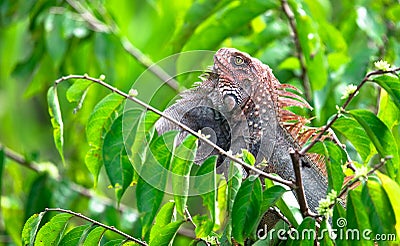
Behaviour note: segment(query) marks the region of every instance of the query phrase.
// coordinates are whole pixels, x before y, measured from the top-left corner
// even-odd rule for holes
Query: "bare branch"
[[[301,212],[304,217],[310,216],[311,213],[308,207],[307,201],[305,196],[304,187],[302,182],[301,169],[301,161],[299,152],[293,149],[291,151],[290,149],[290,154],[293,166],[295,177],[295,182],[296,186],[295,190],[300,207]]]
[[[133,237],[119,230],[112,226],[109,226],[97,221],[90,218],[79,213],[73,212],[73,211],[60,208],[46,208],[45,210],[46,212],[51,211],[66,213],[73,215],[89,222],[95,225],[100,226],[116,233],[128,239],[129,240],[134,242],[140,245],[146,246],[148,245],[147,243]]]
[[[349,104],[358,92],[364,85],[365,83],[369,81],[371,76],[386,74],[391,73],[395,73],[399,71],[400,71],[400,68],[394,68],[396,69],[386,70],[388,71],[381,70],[373,71],[369,73],[365,76],[361,82],[357,87],[354,92],[350,94],[345,102],[341,108],[341,110],[345,110]],[[325,125],[321,132],[317,135],[311,143],[303,148],[298,154],[303,155],[313,147],[321,138],[328,130],[333,124],[340,116],[341,112],[338,112],[327,125]]]
[[[195,136],[200,140],[217,150],[220,154],[241,165],[245,168],[253,171],[258,174],[271,180],[289,186],[290,188],[294,188],[293,182],[289,181],[265,172],[254,167],[246,163],[242,160],[236,157],[232,154],[227,152],[217,145],[197,132],[193,130],[184,124],[169,116],[165,114],[159,110],[135,97],[131,96],[124,92],[110,85],[99,79],[94,78],[89,76],[85,74],[86,75],[70,75],[62,77],[55,81],[55,85],[69,79],[82,79],[91,81],[101,85],[106,88],[113,92],[118,94],[126,99],[130,100],[170,121],[182,129]]]

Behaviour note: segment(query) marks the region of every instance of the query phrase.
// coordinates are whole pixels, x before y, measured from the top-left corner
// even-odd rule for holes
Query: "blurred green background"
[[[84,158],[88,148],[85,137],[85,125],[92,109],[108,91],[98,86],[92,86],[80,111],[74,115],[75,104],[67,103],[65,92],[72,82],[65,82],[60,85],[59,97],[62,108],[64,124],[66,167],[62,164],[53,142],[52,131],[46,100],[46,92],[56,79],[69,74],[88,74],[93,77],[106,76],[106,82],[124,91],[128,92],[134,82],[147,68],[143,63],[148,65],[178,52],[196,50],[216,50],[220,47],[233,47],[248,53],[269,65],[281,82],[293,84],[306,91],[302,78],[309,82],[311,88],[305,92],[314,108],[314,125],[321,126],[337,111],[335,106],[343,103],[341,97],[347,84],[358,84],[369,70],[373,69],[373,62],[384,59],[394,66],[400,66],[400,3],[395,0],[293,0],[289,1],[296,24],[296,34],[301,51],[302,63],[298,59],[298,51],[288,17],[282,9],[282,1],[249,0],[237,1],[200,0],[196,1],[178,0],[155,0],[73,1],[47,0],[31,1],[0,0],[0,144],[15,151],[26,160],[34,162],[38,170],[34,171],[8,158],[1,173],[0,245],[20,245],[20,233],[24,222],[30,215],[47,207],[57,206],[78,211],[134,234],[135,208],[133,193],[128,191],[122,202],[121,210],[115,209],[115,202],[106,199],[114,199],[113,191],[107,188],[109,184],[104,174],[100,178],[99,187],[93,189],[93,178],[85,165]],[[366,86],[352,103],[351,108],[367,108],[377,113],[379,91],[372,84]],[[194,77],[183,79],[178,79],[178,90],[163,85],[162,91],[163,97],[153,98],[152,105],[162,110],[171,98],[198,80]],[[150,79],[147,84],[142,84],[135,86],[143,100],[153,93],[160,83]],[[125,49],[123,45],[133,47],[135,57]],[[81,193],[88,190],[92,193],[85,197]],[[60,179],[54,180],[55,172],[59,173]]]

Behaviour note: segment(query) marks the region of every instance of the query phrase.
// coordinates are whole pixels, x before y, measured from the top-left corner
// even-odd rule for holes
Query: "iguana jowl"
[[[240,153],[242,148],[248,149],[255,156],[258,163],[266,160],[267,166],[263,167],[266,171],[276,173],[286,180],[294,180],[293,167],[289,153],[290,149],[298,149],[308,140],[313,137],[316,130],[311,129],[303,131],[306,120],[302,117],[284,108],[291,106],[310,108],[309,104],[297,94],[298,90],[293,86],[279,83],[268,66],[247,54],[231,48],[222,48],[214,55],[214,63],[205,80],[197,87],[182,93],[182,98],[164,111],[167,115],[172,116],[196,131],[200,130],[203,134],[211,136],[211,140],[225,150],[230,150],[234,153]],[[302,158],[302,175],[306,198],[310,209],[315,212],[320,199],[325,197],[327,192],[327,183],[326,172],[317,157],[309,155]],[[219,154],[211,147],[201,143],[196,157],[199,163],[210,155]],[[164,119],[160,119],[155,126],[160,134],[168,130],[179,129],[179,127]],[[221,156],[218,160],[219,164],[225,162]],[[186,133],[182,132],[180,138],[184,137]]]

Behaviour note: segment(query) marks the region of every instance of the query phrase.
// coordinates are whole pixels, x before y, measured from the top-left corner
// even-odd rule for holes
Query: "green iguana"
[[[165,114],[175,118],[196,131],[201,130],[202,135],[210,135],[211,140],[226,151],[230,150],[234,153],[240,153],[243,148],[249,150],[256,158],[256,163],[266,162],[268,164],[262,167],[265,171],[275,173],[288,180],[294,180],[294,173],[290,155],[290,149],[299,149],[309,140],[313,138],[317,130],[312,128],[305,128],[306,119],[286,109],[287,107],[292,106],[311,108],[309,104],[300,96],[297,88],[287,84],[282,84],[277,80],[268,66],[247,54],[231,48],[222,48],[214,55],[214,64],[201,84],[195,88],[182,93],[182,98],[170,107],[166,109]],[[327,191],[327,176],[323,161],[319,156],[308,154],[302,158],[302,177],[306,199],[311,210],[316,212],[319,200],[326,197]],[[200,141],[199,149],[196,158],[199,163],[210,155],[219,154],[216,150]],[[156,124],[157,130],[160,134],[172,129],[181,130],[178,126],[162,118]],[[225,161],[221,155],[218,160],[219,168],[223,168]],[[181,140],[187,133],[181,132]]]

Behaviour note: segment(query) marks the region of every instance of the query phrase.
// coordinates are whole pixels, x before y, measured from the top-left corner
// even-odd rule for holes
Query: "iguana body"
[[[214,55],[214,63],[207,79],[194,89],[182,93],[182,98],[164,112],[179,120],[194,130],[210,136],[211,140],[224,149],[230,150],[234,153],[240,153],[243,148],[247,149],[256,157],[257,163],[266,161],[267,165],[263,167],[266,171],[276,173],[286,180],[294,180],[293,167],[289,153],[290,149],[298,149],[314,135],[314,130],[303,131],[305,119],[285,109],[286,106],[310,107],[306,101],[291,91],[298,91],[294,87],[279,83],[268,66],[244,53],[234,49],[222,48]],[[302,175],[306,198],[309,206],[315,213],[318,201],[326,196],[327,188],[327,178],[324,169],[312,155],[302,157]],[[197,158],[199,163],[207,157],[219,153],[209,146],[200,143]],[[180,128],[167,120],[161,118],[156,125],[158,133]],[[220,165],[224,160],[220,157],[218,161]],[[182,132],[181,139],[187,134]]]

